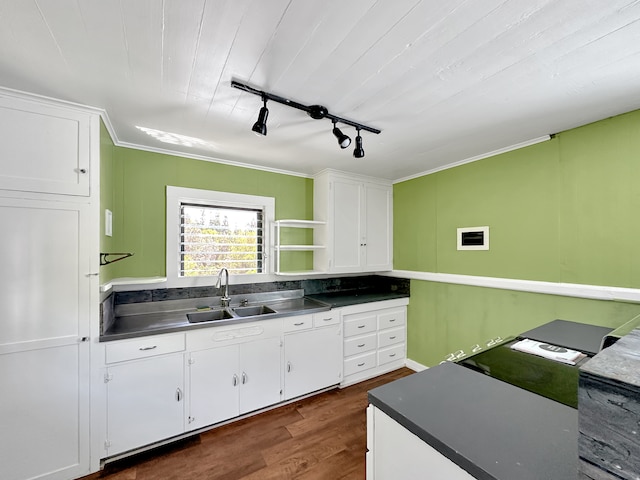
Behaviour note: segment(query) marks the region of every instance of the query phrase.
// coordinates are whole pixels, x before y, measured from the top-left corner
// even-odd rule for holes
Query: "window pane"
[[[210,276],[217,275],[221,268],[227,268],[230,274],[254,274],[263,272],[263,212],[259,210],[185,204],[181,204],[180,276]]]

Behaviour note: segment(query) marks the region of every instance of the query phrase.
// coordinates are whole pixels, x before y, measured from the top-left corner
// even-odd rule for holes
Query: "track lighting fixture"
[[[320,119],[329,118],[333,123],[333,127],[332,132],[338,140],[339,145],[343,149],[347,148],[351,143],[351,138],[343,133],[335,124],[340,123],[357,128],[356,147],[353,154],[355,158],[360,158],[364,157],[364,151],[362,147],[362,138],[359,131],[363,130],[378,134],[382,132],[378,129],[374,128],[331,114],[323,105],[312,105],[308,106],[273,94],[256,89],[248,85],[232,80],[231,86],[237,88],[246,92],[261,96],[264,105],[260,110],[257,122],[253,125],[252,130],[258,134],[263,135],[267,134],[266,120],[269,112],[266,106],[267,100],[271,100],[281,104],[301,110],[307,113],[312,119]]]
[[[353,156],[356,158],[361,158],[365,156],[365,151],[364,153],[362,142],[362,138],[360,134],[360,128],[357,128],[356,145],[355,150],[354,148]]]
[[[351,143],[351,138],[343,133],[336,125],[336,120],[333,120],[333,124],[334,126],[332,131],[334,135],[338,140],[339,145],[343,149],[347,148]]]
[[[266,96],[262,95],[263,103],[263,107],[261,107],[259,114],[258,119],[252,128],[252,131],[259,135],[267,136],[267,130],[266,121],[268,117],[269,112],[266,105],[267,101]]]

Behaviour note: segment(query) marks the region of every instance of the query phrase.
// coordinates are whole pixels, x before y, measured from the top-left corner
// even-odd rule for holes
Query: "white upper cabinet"
[[[91,114],[76,109],[36,102],[7,96],[0,92],[0,189],[44,193],[85,196],[89,195],[90,130]]]
[[[314,217],[316,221],[326,222],[326,226],[316,228],[314,243],[326,244],[326,250],[315,253],[315,270],[335,273],[384,271],[392,269],[392,185],[387,181],[349,175],[329,170],[325,170],[314,178]]]

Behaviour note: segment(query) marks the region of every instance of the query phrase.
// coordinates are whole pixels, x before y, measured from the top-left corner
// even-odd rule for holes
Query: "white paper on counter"
[[[550,344],[529,339],[524,339],[512,345],[511,348],[515,350],[536,355],[541,357],[571,365],[575,365],[578,361],[586,356],[586,355],[581,352]]]

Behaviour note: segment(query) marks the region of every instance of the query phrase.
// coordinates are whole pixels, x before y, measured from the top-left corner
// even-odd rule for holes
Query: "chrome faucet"
[[[221,307],[229,307],[230,302],[229,291],[229,274],[227,268],[222,268],[218,274],[217,281],[215,287],[220,289],[221,284],[222,274],[225,273],[225,286],[223,295],[221,298]]]

